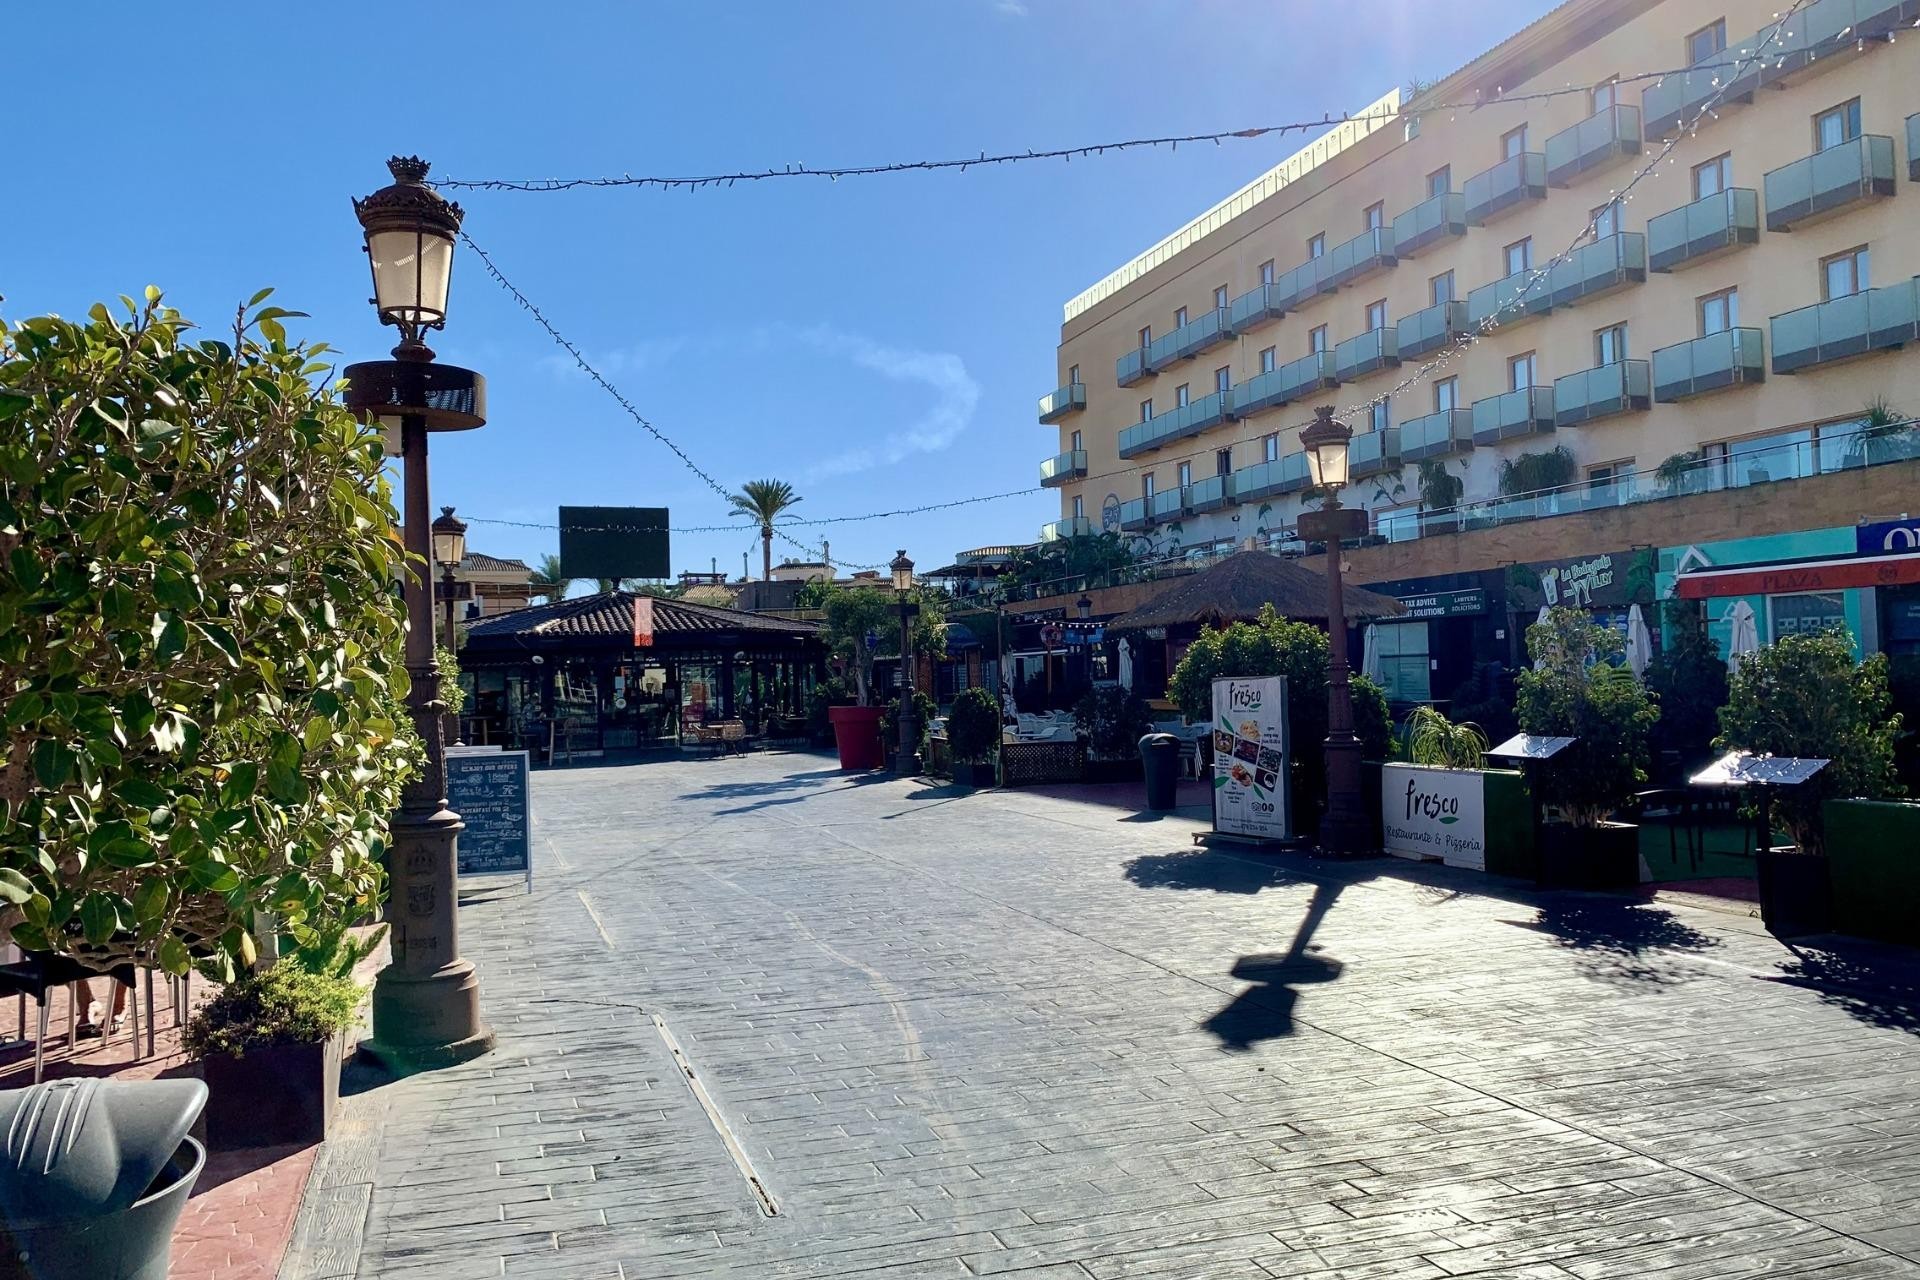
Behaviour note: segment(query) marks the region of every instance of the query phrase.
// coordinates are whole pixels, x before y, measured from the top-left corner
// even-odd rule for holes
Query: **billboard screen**
[[[575,578],[665,578],[671,575],[667,508],[561,506],[559,510],[560,558],[565,575]]]

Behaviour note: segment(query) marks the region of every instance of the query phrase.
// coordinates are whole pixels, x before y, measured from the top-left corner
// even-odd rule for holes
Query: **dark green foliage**
[[[953,759],[958,763],[978,763],[991,761],[1001,739],[1002,709],[999,701],[989,689],[976,687],[963,690],[956,695],[946,720],[946,732]]]
[[[1145,702],[1131,690],[1117,685],[1093,687],[1078,700],[1073,712],[1076,730],[1087,737],[1089,750],[1093,758],[1104,760],[1123,760],[1135,758],[1140,737],[1150,731],[1152,724],[1151,712]]]
[[[1895,743],[1895,761],[1896,773],[1907,795],[1920,794],[1920,655],[1909,654],[1889,658],[1888,682],[1891,707],[1901,718],[1901,727]]]
[[[825,583],[806,594],[814,603],[806,606],[824,610],[827,641],[833,653],[855,674],[859,705],[871,705],[875,659],[900,656],[899,604],[893,591],[866,586],[846,587]],[[911,641],[915,653],[941,657],[946,653],[946,613],[949,599],[944,592],[917,586],[908,597],[920,607],[912,622]],[[868,633],[877,637],[878,645],[870,649],[864,641]]]
[[[1719,730],[1718,712],[1728,699],[1728,673],[1717,643],[1709,634],[1699,602],[1668,600],[1665,611],[1665,643],[1646,672],[1646,686],[1660,707],[1660,718],[1650,738],[1656,761],[1671,753],[1681,776],[1690,776],[1714,756],[1714,739]]]
[[[1136,559],[1123,536],[1110,530],[1093,535],[1053,540],[1015,551],[998,582],[1011,598],[1026,598],[1080,591],[1133,564]]]
[[[833,730],[828,715],[829,707],[855,704],[856,699],[852,686],[839,676],[828,676],[815,684],[808,694],[808,726],[810,739],[817,743],[829,743],[833,741]]]
[[[1538,452],[1526,452],[1501,461],[1498,482],[1501,495],[1513,496],[1566,486],[1576,479],[1578,469],[1575,455],[1565,446],[1555,446],[1550,449]]]
[[[184,1047],[193,1059],[222,1055],[240,1058],[251,1050],[321,1042],[354,1025],[365,989],[348,977],[310,972],[291,960],[282,960],[260,974],[244,973],[195,1012],[184,1031]]]
[[[1477,663],[1472,674],[1451,692],[1448,708],[1449,718],[1456,723],[1470,722],[1481,726],[1492,745],[1502,742],[1519,730],[1514,714],[1515,690],[1514,673],[1501,662]]]
[[[928,733],[932,721],[938,714],[938,704],[932,696],[917,688],[913,693],[913,705],[917,714],[921,737],[916,747],[924,761],[930,757],[927,748]],[[899,718],[901,703],[899,697],[888,700],[880,721],[880,737],[889,758],[899,749]]]
[[[1568,822],[1578,826],[1594,827],[1630,801],[1637,785],[1645,780],[1649,755],[1648,736],[1660,713],[1632,673],[1618,662],[1623,644],[1617,633],[1590,620],[1583,611],[1558,606],[1527,632],[1528,653],[1540,666],[1518,673],[1517,719],[1522,730],[1533,734],[1575,737],[1573,744],[1534,770],[1533,785],[1542,802],[1559,808]]]
[[[1465,484],[1461,477],[1448,470],[1444,459],[1423,459],[1418,465],[1418,483],[1421,502],[1427,510],[1450,510],[1460,506]]]

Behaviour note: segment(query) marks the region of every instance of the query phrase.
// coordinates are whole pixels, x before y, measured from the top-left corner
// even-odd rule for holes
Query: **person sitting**
[[[107,1032],[105,1021],[106,1012],[94,998],[92,979],[81,979],[76,984],[76,1007],[85,1014],[75,1031],[76,1039],[102,1038]],[[125,1009],[128,989],[125,985],[108,977],[107,981],[111,991],[111,1026],[117,1030],[126,1016]]]

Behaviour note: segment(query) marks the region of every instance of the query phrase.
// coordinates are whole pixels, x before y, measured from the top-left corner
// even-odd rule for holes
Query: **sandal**
[[[98,1039],[103,1038],[103,1028],[96,1022],[83,1022],[76,1027],[75,1036],[76,1040]]]

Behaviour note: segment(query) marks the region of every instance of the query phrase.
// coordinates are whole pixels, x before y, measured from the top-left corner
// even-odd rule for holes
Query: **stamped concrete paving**
[[[507,884],[468,887],[463,938],[482,971],[499,1051],[465,1067],[371,1089],[348,1100],[347,1134],[321,1154],[286,1277],[1022,1276],[1023,1280],[1209,1276],[1722,1280],[1739,1276],[1920,1277],[1920,1006],[1906,953],[1791,953],[1742,915],[1573,895],[1542,897],[1480,877],[1384,860],[1341,866],[1193,849],[1189,824],[1016,792],[958,796],[924,784],[847,778],[813,755],[782,755],[541,773],[534,779],[540,854],[534,895]],[[769,1217],[667,1048],[679,1045],[778,1212]]]

